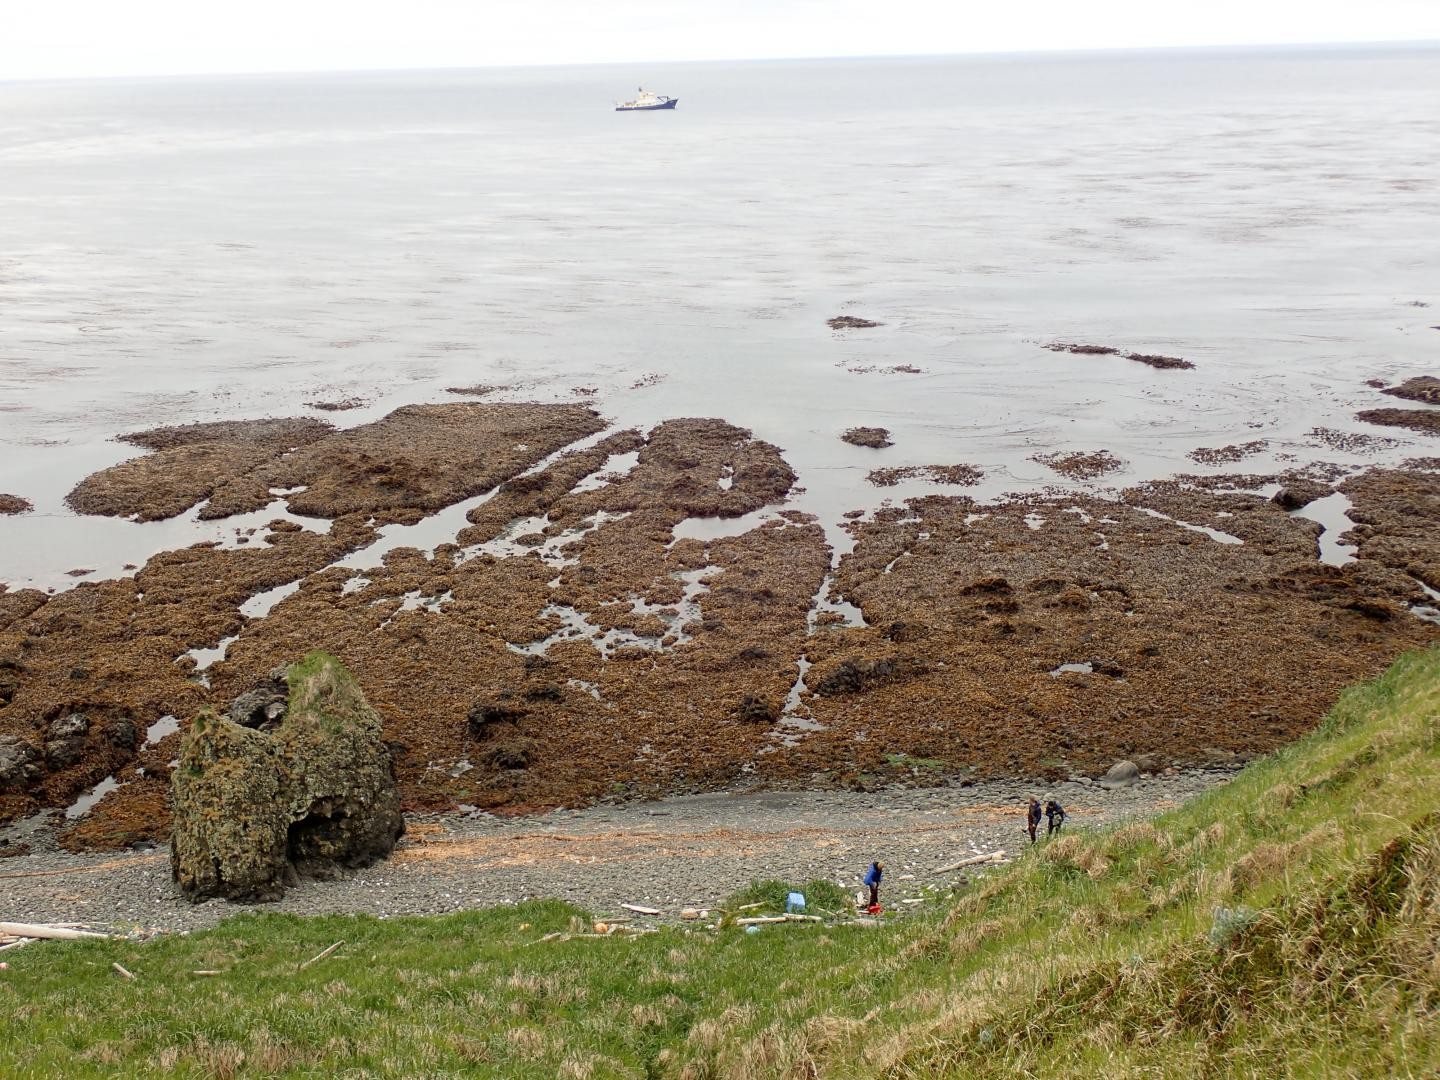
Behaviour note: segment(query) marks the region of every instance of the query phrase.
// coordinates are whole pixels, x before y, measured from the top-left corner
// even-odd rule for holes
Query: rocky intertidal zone
[[[406,810],[490,809],[503,812],[752,784],[861,787],[953,777],[1098,775],[1117,758],[1149,754],[1163,765],[1230,761],[1278,746],[1313,724],[1345,685],[1378,672],[1401,651],[1440,637],[1426,618],[1440,583],[1440,474],[1418,458],[1404,468],[1179,478],[1118,491],[1005,497],[994,503],[938,494],[846,517],[845,529],[785,506],[797,480],[781,449],[719,419],[673,419],[646,430],[612,430],[585,406],[466,403],[409,407],[345,432],[308,422],[194,426],[143,433],[152,454],[91,476],[78,502],[118,514],[237,513],[270,507],[313,520],[313,530],[279,517],[246,548],[201,545],[155,555],[131,577],[84,583],[63,592],[0,591],[0,823],[70,806],[61,842],[76,850],[163,841],[171,832],[170,780],[184,734],[207,708],[248,730],[268,722],[270,674],[321,647],[343,663],[380,720]],[[1350,522],[1331,528],[1299,515],[1330,496],[1349,504]],[[222,445],[234,453],[179,452]]]
[[[29,500],[9,494],[0,493],[0,514],[11,515],[29,512],[33,508]]]

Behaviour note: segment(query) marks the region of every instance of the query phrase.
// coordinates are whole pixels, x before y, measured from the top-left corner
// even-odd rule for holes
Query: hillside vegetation
[[[1314,734],[1245,770],[1235,781],[1159,818],[1046,842],[936,910],[882,926],[792,924],[710,932],[670,929],[639,937],[543,937],[590,927],[576,910],[552,901],[425,920],[241,915],[208,932],[153,941],[40,944],[8,953],[12,969],[0,976],[0,1076],[29,1077],[165,1072],[189,1076],[347,1075],[598,1077],[1267,1076],[1424,1076],[1440,1071],[1440,648],[1404,656],[1380,680],[1348,691]],[[339,950],[301,970],[301,962],[343,938]],[[127,982],[110,968],[117,961],[138,977]]]

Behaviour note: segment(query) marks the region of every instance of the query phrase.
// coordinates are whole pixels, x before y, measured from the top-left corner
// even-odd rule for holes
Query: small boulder
[[[1124,760],[1116,763],[1109,769],[1101,780],[1101,785],[1108,789],[1117,789],[1133,787],[1140,779],[1140,770],[1134,762]]]
[[[287,706],[289,694],[285,668],[281,667],[275,669],[254,689],[238,696],[230,704],[226,712],[231,721],[241,726],[264,731],[274,730],[284,716]]]
[[[32,782],[40,778],[42,769],[39,764],[40,754],[32,744],[16,736],[0,736],[0,792],[22,789]]]

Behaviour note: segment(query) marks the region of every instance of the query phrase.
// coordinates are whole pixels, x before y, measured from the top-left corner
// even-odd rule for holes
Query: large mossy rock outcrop
[[[388,856],[404,829],[390,751],[381,740],[381,722],[346,669],[333,657],[314,652],[286,672],[290,699],[282,721],[271,733],[253,729],[209,712],[196,718],[184,741],[173,781],[172,871],[183,893],[191,899],[274,900],[301,877],[329,878]]]

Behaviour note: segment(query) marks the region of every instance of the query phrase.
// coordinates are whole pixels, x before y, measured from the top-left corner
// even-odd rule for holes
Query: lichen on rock
[[[234,900],[274,900],[301,877],[326,879],[387,857],[404,829],[390,751],[380,739],[381,721],[347,671],[334,657],[316,651],[288,670],[289,705],[274,733],[256,730],[208,712],[196,718],[184,742],[173,780],[172,870],[182,892],[193,901],[216,896]]]

